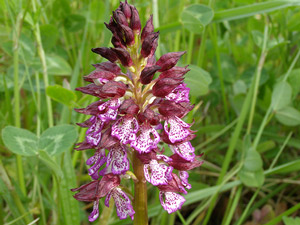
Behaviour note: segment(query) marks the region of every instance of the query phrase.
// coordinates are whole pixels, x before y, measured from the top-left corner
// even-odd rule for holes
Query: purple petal
[[[131,201],[129,198],[120,188],[116,187],[117,188],[113,189],[112,194],[113,197],[115,202],[117,213],[120,219],[124,219],[128,217],[126,216],[130,216],[132,220],[133,220],[135,212],[133,209],[131,202]]]
[[[166,133],[167,133],[170,140],[173,143],[177,142],[182,141],[190,134],[190,130],[189,129],[190,125],[186,123],[176,116],[174,116],[167,119],[164,124],[164,129]],[[170,125],[170,127],[167,126]]]
[[[153,149],[157,148],[157,144],[159,143],[160,139],[160,137],[156,130],[148,124],[144,123],[140,128],[140,135],[135,138],[136,139],[131,142],[131,147],[132,147],[140,153],[147,153],[151,151]],[[152,137],[153,135],[153,139]]]
[[[172,192],[160,192],[159,195],[160,200],[161,204],[163,207],[169,214],[174,212],[180,209],[181,209],[181,207],[185,201],[185,198],[182,196],[176,193]]]
[[[131,116],[124,116],[115,122],[112,127],[112,132],[111,134],[119,139],[122,144],[127,144],[132,141],[128,138],[131,137],[132,139],[133,135],[131,134],[136,134],[138,130],[139,127],[138,122],[135,117]]]
[[[195,157],[194,150],[194,149],[189,141],[173,145],[169,145],[172,151],[177,154],[184,159],[188,161],[193,161]]]
[[[184,171],[180,171],[179,174],[181,181],[181,183],[185,188],[190,189],[191,189],[191,184],[188,183],[188,179],[189,175],[188,172]]]
[[[97,199],[94,203],[93,210],[90,215],[89,217],[89,221],[92,222],[96,220],[98,218],[99,214],[99,199]]]
[[[159,164],[156,160],[152,160],[151,159],[150,164],[146,164],[144,165],[144,169],[145,179],[149,182],[155,186],[160,185],[164,185],[168,184],[168,180],[171,180],[172,178],[172,173],[173,167],[168,167],[168,166],[164,164]],[[151,171],[151,176],[149,173],[149,168]]]
[[[88,165],[92,165],[94,162],[94,165],[88,169],[89,175],[95,180],[97,180],[99,178],[99,174],[98,172],[102,165],[106,162],[105,149],[101,149],[96,151],[95,155],[88,159],[86,163]]]

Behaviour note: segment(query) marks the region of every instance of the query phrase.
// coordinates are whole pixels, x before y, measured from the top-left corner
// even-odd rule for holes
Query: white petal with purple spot
[[[122,144],[127,144],[132,141],[128,138],[131,137],[132,140],[132,134],[136,134],[139,128],[138,122],[137,121],[135,117],[122,117],[113,124],[111,134],[119,139]]]
[[[144,171],[145,179],[149,182],[155,186],[160,185],[165,185],[169,182],[167,181],[172,179],[172,175],[173,167],[168,167],[168,166],[164,164],[159,164],[156,160],[152,160],[151,159],[150,164],[145,164],[144,167]],[[150,169],[150,173],[149,171]]]
[[[177,154],[184,159],[188,161],[193,161],[195,157],[194,150],[194,149],[190,142],[189,141],[182,143],[173,145],[169,145],[172,151]]]
[[[190,130],[189,129],[190,125],[186,123],[176,116],[174,116],[167,119],[164,124],[164,129],[166,133],[167,133],[170,140],[173,143],[177,142],[182,141],[190,134]]]

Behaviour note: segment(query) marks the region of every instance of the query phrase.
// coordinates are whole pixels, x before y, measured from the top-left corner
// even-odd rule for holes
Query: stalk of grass
[[[213,43],[215,56],[216,56],[218,72],[218,75],[220,83],[221,90],[223,103],[226,119],[228,122],[229,120],[229,116],[227,99],[226,97],[225,90],[223,74],[220,57],[219,49],[218,44],[218,40],[216,24],[215,23],[211,25],[210,30],[211,36]]]
[[[158,28],[159,26],[159,19],[158,4],[158,0],[152,0],[153,12],[153,22],[154,28]],[[156,57],[160,57],[162,53],[161,54],[161,49],[160,38],[158,41],[158,45],[156,51]]]
[[[188,48],[187,55],[186,64],[191,64],[192,62],[193,51],[194,45],[194,36],[195,36],[193,32],[190,32],[189,35]]]

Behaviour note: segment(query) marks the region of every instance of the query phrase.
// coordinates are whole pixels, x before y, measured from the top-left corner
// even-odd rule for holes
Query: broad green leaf
[[[299,68],[292,70],[292,71],[289,76],[288,80],[290,85],[291,85],[293,92],[293,96],[296,96],[300,91],[300,68]],[[300,22],[300,19],[299,20]]]
[[[283,219],[284,224],[287,225],[299,225],[300,223],[300,217],[294,217],[296,218],[288,217],[284,216]]]
[[[52,159],[46,151],[42,150],[38,152],[38,156],[42,162],[52,170],[53,170],[53,171],[57,177],[58,178],[63,178],[63,174],[61,169],[60,167],[55,160]]]
[[[185,28],[194,33],[198,33],[198,34],[202,32],[203,28],[211,22],[214,15],[214,14],[213,10],[209,7],[205,5],[198,4],[194,4],[189,6],[184,9],[181,15],[181,20]]]
[[[296,109],[292,107],[288,106],[288,107],[281,109],[277,111],[276,110],[276,115],[275,115],[277,120],[281,123],[287,126],[295,126],[300,125],[300,112]]]
[[[263,171],[263,169],[258,170],[254,172],[246,170],[247,169],[242,168],[239,172],[238,174],[240,179],[243,184],[249,187],[259,187],[263,185],[265,177]]]
[[[70,107],[74,106],[74,104],[77,98],[76,94],[74,92],[59,85],[55,85],[51,86],[48,86],[46,90],[47,95],[51,98],[56,101],[64,104]]]
[[[247,87],[244,81],[242,80],[237,80],[233,85],[233,89],[234,95],[242,94],[246,94],[247,90]]]
[[[206,71],[195,65],[190,65],[189,67],[190,71],[186,74],[185,82],[190,89],[190,94],[194,96],[201,96],[207,94],[209,89],[209,85],[212,81],[210,74]]]
[[[74,126],[70,125],[59,125],[47,129],[47,130],[43,132],[40,138],[39,147],[40,150],[44,150],[51,156],[59,154],[71,148],[71,147],[75,142],[77,138],[77,131]]]
[[[25,156],[32,156],[37,154],[38,146],[38,139],[36,135],[29,131],[24,129],[11,126],[6,126],[2,131],[2,138],[5,145],[9,150],[16,154],[22,155]]]
[[[268,12],[270,12],[288,7],[300,5],[300,1],[298,0],[270,0],[272,1],[260,2],[262,3],[249,4],[245,6],[238,7],[229,9],[227,10],[223,10],[215,12],[214,20],[212,21],[216,22],[227,21],[239,19],[249,17],[254,15],[261,14]]]
[[[282,37],[278,37],[280,38],[273,38],[267,41],[267,43],[266,48],[269,50],[278,46],[279,45],[286,43]],[[253,39],[256,45],[260,48],[264,47],[263,46],[263,33],[259,31],[255,30],[253,30],[252,33]]]
[[[257,150],[260,154],[261,153],[268,151],[272,149],[276,146],[275,142],[272,140],[267,140],[269,141],[265,141],[259,144],[258,143]]]
[[[86,22],[86,18],[84,16],[77,14],[71,14],[66,17],[65,23],[65,27],[68,31],[72,32],[76,32],[84,28]]]
[[[243,169],[254,172],[262,168],[263,163],[260,154],[255,150],[251,150],[247,152],[246,151],[245,163],[244,161]]]
[[[45,24],[40,26],[41,37],[43,46],[44,49],[49,50],[53,47],[55,46],[57,40],[59,35],[57,27],[53,25],[49,24]]]
[[[281,81],[275,85],[275,87],[273,90],[271,104],[274,111],[280,110],[290,104],[292,95],[292,89],[290,85],[286,82],[285,81]]]
[[[72,71],[71,67],[70,66],[67,61],[63,58],[59,56],[55,55],[47,55],[46,58],[46,60],[48,72],[49,75],[71,75]]]

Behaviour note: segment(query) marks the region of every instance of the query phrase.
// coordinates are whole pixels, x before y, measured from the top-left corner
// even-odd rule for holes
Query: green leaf
[[[295,126],[300,125],[300,112],[296,109],[292,107],[288,106],[288,107],[281,109],[277,111],[276,110],[276,115],[275,115],[277,120],[281,123],[287,126]]]
[[[71,148],[71,147],[75,142],[78,136],[77,131],[74,126],[70,125],[59,125],[47,129],[47,130],[43,132],[40,138],[39,147],[39,149],[44,150],[51,156],[59,154]]]
[[[38,152],[38,155],[41,161],[54,172],[58,179],[59,178],[63,178],[63,174],[61,169],[59,165],[52,159],[46,151],[42,150]]]
[[[74,92],[59,85],[54,85],[52,86],[48,86],[46,90],[47,95],[51,98],[56,101],[64,104],[70,107],[73,107],[75,102],[76,102],[77,97],[75,93]]]
[[[244,81],[242,80],[237,80],[233,85],[233,89],[234,95],[242,94],[246,94],[247,90],[247,87]]]
[[[284,81],[282,81],[276,84],[272,94],[272,98],[271,103],[273,110],[276,111],[281,109],[285,107],[290,104],[292,95],[292,89],[290,85],[286,82]]]
[[[55,55],[47,55],[46,58],[46,60],[48,72],[49,75],[71,75],[72,71],[71,67],[70,66],[67,61],[63,58],[59,56]]]
[[[216,22],[227,21],[239,19],[249,17],[254,15],[261,14],[268,12],[270,12],[288,7],[300,5],[300,4],[299,0],[275,0],[271,1],[268,1],[259,3],[251,4],[244,6],[233,8],[227,10],[223,10],[216,12],[215,13],[214,20],[212,21]]]
[[[300,217],[297,217],[293,218],[284,216],[283,219],[284,224],[287,225],[299,225],[300,223]]]
[[[249,187],[259,187],[263,185],[265,177],[264,174],[263,169],[258,170],[254,172],[246,170],[247,169],[242,168],[239,172],[238,174],[240,179],[243,184]]]
[[[38,139],[36,135],[29,131],[24,129],[11,126],[6,126],[2,131],[2,138],[5,145],[9,150],[16,154],[22,155],[25,156],[32,156],[37,154],[38,146]]]
[[[277,39],[273,38],[269,40],[268,40],[266,48],[269,50],[278,46],[279,45],[284,44],[289,42],[285,42],[283,38],[282,37],[278,37]],[[253,30],[252,33],[253,39],[255,43],[258,47],[262,49],[263,45],[263,33],[259,31],[255,30]]]
[[[72,32],[76,32],[83,29],[85,25],[86,21],[86,18],[84,16],[77,14],[71,14],[66,17],[65,23],[65,27],[68,31]]]
[[[186,74],[185,82],[190,89],[190,94],[197,97],[200,96],[207,94],[209,89],[209,85],[212,81],[210,74],[206,71],[199,67],[195,65],[190,65],[189,67],[190,71]]]
[[[260,154],[256,151],[255,150],[251,150],[247,152],[246,153],[245,161],[243,167],[243,168],[248,171],[254,172],[261,169],[263,164]]]
[[[185,28],[194,33],[202,34],[201,33],[202,31],[205,25],[206,26],[207,25],[212,21],[214,14],[213,10],[209,7],[205,5],[198,4],[194,4],[189,6],[184,9],[181,15],[181,20]]]
[[[59,36],[58,30],[56,26],[49,24],[45,24],[40,26],[41,37],[43,46],[44,49],[49,50],[53,47],[54,47]]]
[[[300,91],[300,68],[298,68],[293,70],[292,70],[289,76],[288,80],[290,85],[291,85],[293,92],[293,96],[296,96]]]

